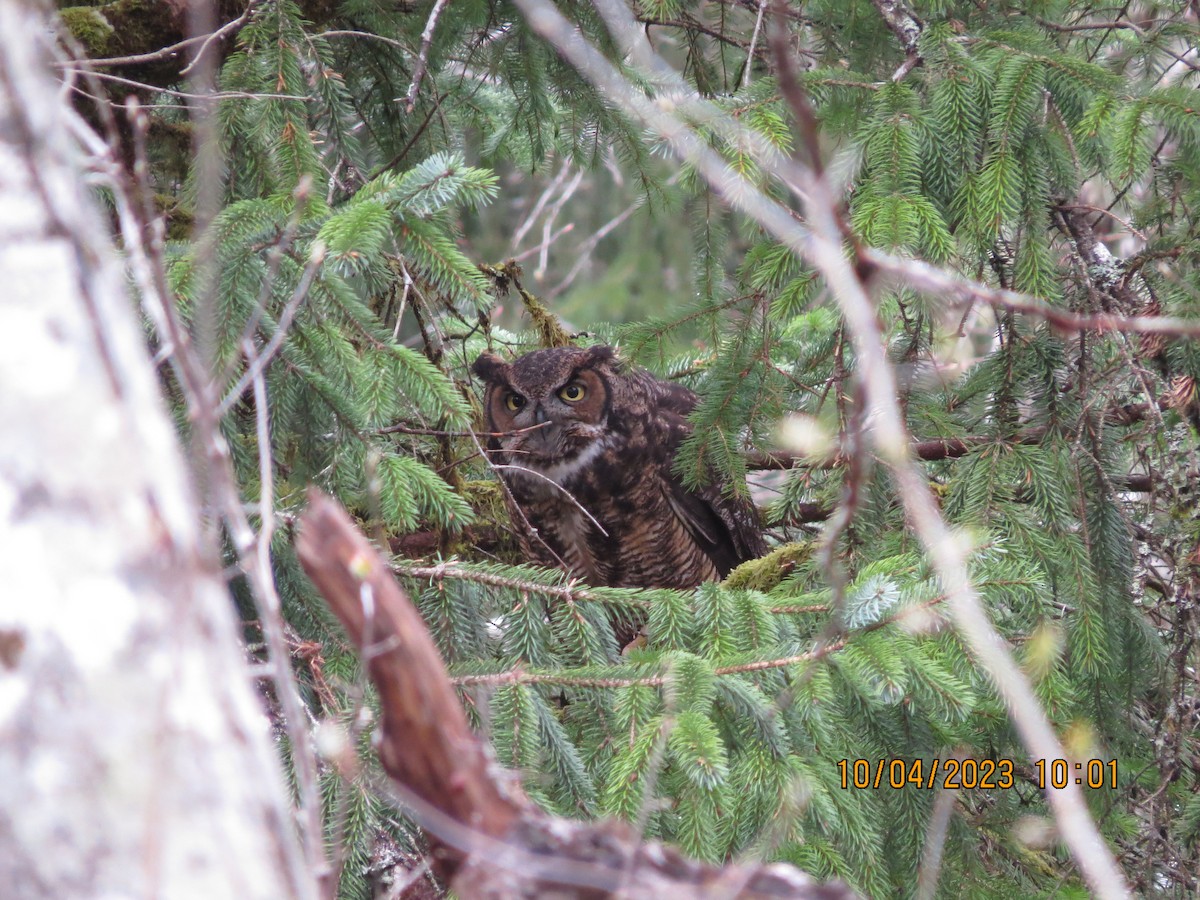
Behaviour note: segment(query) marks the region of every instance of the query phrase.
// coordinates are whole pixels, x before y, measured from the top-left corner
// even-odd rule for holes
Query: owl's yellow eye
[[[561,389],[558,393],[560,398],[568,402],[573,403],[581,401],[586,394],[586,389],[580,382],[572,382]]]
[[[523,408],[527,401],[525,397],[515,392],[509,392],[504,399],[504,404],[508,410],[515,412]]]

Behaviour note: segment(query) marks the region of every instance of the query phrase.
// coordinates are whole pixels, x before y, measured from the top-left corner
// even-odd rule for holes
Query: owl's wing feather
[[[755,511],[748,501],[726,495],[719,484],[713,483],[688,491],[676,477],[669,480],[669,503],[672,510],[704,552],[711,560],[722,578],[743,562],[762,556],[766,550]]]
[[[719,479],[711,479],[707,485],[689,490],[675,474],[671,473],[668,479],[668,501],[671,509],[723,577],[739,564],[763,555],[766,551],[756,510],[748,499],[727,496]],[[697,404],[697,396],[684,386],[655,380],[660,420],[668,429],[667,443],[673,457],[680,443],[693,430],[687,418]]]

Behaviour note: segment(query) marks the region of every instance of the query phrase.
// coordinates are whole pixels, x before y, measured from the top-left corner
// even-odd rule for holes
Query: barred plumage
[[[717,482],[688,491],[671,469],[676,450],[692,428],[686,417],[698,399],[688,388],[659,380],[644,370],[627,368],[609,346],[539,350],[509,363],[492,354],[481,355],[472,369],[486,384],[485,407],[488,430],[503,436],[489,438],[490,454],[521,512],[513,515],[525,554],[539,564],[562,567],[595,586],[686,588],[723,577],[738,564],[765,551],[756,510],[749,501],[731,495]]]

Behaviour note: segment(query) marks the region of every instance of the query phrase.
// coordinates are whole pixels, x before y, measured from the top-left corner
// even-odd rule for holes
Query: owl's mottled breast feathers
[[[672,469],[675,453],[692,428],[686,417],[695,406],[696,396],[683,386],[659,380],[647,371],[627,368],[610,346],[535,351],[509,363],[492,354],[483,354],[472,368],[486,385],[485,404],[489,454],[520,510],[513,510],[523,550],[534,562],[565,568],[594,585],[685,588],[722,577],[737,564],[764,553],[757,513],[747,500],[729,494],[715,481],[697,490],[686,490]]]

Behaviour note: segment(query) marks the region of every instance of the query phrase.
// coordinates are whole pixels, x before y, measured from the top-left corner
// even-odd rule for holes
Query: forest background
[[[1200,890],[1200,696],[1195,663],[1200,576],[1197,207],[1200,197],[1198,12],[1191,3],[716,2],[562,3],[487,0],[140,3],[59,4],[58,67],[79,115],[72,131],[141,305],[145,339],[189,458],[211,540],[221,548],[250,656],[268,667],[263,689],[291,785],[305,864],[344,898],[433,882],[420,827],[381,786],[369,741],[375,700],[353,650],[296,562],[293,525],[313,484],[357,514],[423,613],[469,716],[537,805],[564,817],[618,817],[702,860],[781,860],[870,896],[1193,895]],[[721,474],[760,503],[774,552],[695,592],[600,590],[521,563],[498,485],[478,441],[479,403],[468,369],[478,353],[600,341],[699,394],[694,433],[676,462],[686,482]],[[1011,770],[1009,787],[927,785],[935,759]],[[854,761],[902,760],[902,788],[854,787]],[[649,616],[646,647],[621,655],[611,616]],[[354,745],[362,761],[340,764],[337,749]]]

